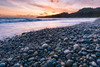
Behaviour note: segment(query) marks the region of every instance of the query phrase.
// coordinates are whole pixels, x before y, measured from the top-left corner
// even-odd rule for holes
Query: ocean
[[[92,22],[96,20],[98,18],[0,18],[0,40],[2,40],[6,38],[16,36],[14,35],[19,35],[25,32],[35,31],[47,28],[53,28],[62,27],[76,25],[74,24],[79,24],[83,22]]]

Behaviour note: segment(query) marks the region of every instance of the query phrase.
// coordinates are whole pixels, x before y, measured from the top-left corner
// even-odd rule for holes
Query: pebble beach
[[[49,28],[37,31],[33,31],[25,33],[22,33],[22,35],[18,35],[11,38],[8,38],[4,40],[0,40],[0,67],[100,67],[100,19],[97,19],[97,20],[91,23],[85,22],[87,23],[82,23],[75,25],[67,27],[51,28]]]

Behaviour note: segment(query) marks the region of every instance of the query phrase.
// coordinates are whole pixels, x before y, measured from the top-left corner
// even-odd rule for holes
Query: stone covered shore
[[[49,29],[45,29],[37,31],[27,32],[29,33],[23,33],[22,35],[16,36],[12,38],[5,39],[4,41],[0,41],[0,67],[100,67],[100,19],[98,19],[98,20],[92,23],[83,23],[76,25],[68,27],[57,28]]]

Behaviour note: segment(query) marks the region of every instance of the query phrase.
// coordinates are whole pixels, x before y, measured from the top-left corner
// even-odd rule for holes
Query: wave
[[[56,19],[49,19],[43,18],[45,19],[41,18],[0,18],[0,23],[13,23],[17,22],[15,23],[20,22],[30,22],[43,21],[47,21],[58,20]]]

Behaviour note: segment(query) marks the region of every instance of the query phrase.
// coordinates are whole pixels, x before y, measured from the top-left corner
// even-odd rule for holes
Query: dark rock
[[[74,63],[72,67],[78,67],[78,64],[76,63]]]
[[[87,52],[82,52],[82,55],[87,55]]]
[[[98,60],[97,58],[97,63],[100,67],[100,58]]]
[[[97,57],[100,57],[100,53],[98,51],[96,54]]]
[[[71,59],[72,58],[72,54],[70,53],[66,55],[67,60],[68,59]]]
[[[74,61],[69,59],[69,61],[68,59],[65,66],[72,66],[74,62]]]
[[[48,46],[48,44],[44,44],[43,43],[42,48],[47,48]]]
[[[6,67],[6,64],[4,63],[0,63],[0,67]]]
[[[74,50],[79,50],[80,48],[81,47],[77,44],[76,44],[73,46]]]
[[[47,62],[47,66],[50,67],[54,67],[55,65],[54,64],[56,61],[56,59],[51,59],[51,60]]]
[[[97,66],[96,62],[92,61],[91,64],[93,66],[97,67]]]
[[[65,55],[71,52],[69,51],[71,50],[65,50],[64,53]]]
[[[61,65],[59,64],[57,65],[55,66],[57,67],[61,67]]]
[[[53,58],[58,59],[58,55],[54,55]]]

